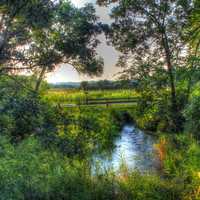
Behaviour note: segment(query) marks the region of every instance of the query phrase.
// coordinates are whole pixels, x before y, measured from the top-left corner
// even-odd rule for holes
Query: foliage
[[[10,135],[13,141],[18,142],[31,135],[37,135],[46,147],[50,147],[50,146],[58,148],[62,153],[72,157],[74,156],[85,157],[96,151],[98,151],[112,147],[113,139],[117,134],[119,128],[118,123],[111,114],[112,113],[100,108],[70,108],[62,109],[64,107],[54,106],[44,100],[30,88],[34,88],[34,80],[24,77],[18,77],[14,80],[9,78],[3,77],[0,83],[2,92],[2,95],[0,101],[0,107],[2,114],[0,117],[0,127],[1,135]],[[16,79],[20,82],[26,83],[26,88],[20,84],[16,84]],[[27,86],[30,90],[26,89]]]
[[[69,161],[65,158],[56,153],[55,148],[53,152],[48,151],[44,150],[38,140],[31,138],[22,142],[19,146],[15,147],[10,144],[5,138],[1,138],[1,154],[0,158],[1,162],[0,173],[1,179],[0,183],[1,187],[1,195],[0,199],[4,200],[9,199],[73,199],[79,198],[83,195],[83,199],[86,199],[87,193],[86,189],[88,184],[88,179],[87,174],[84,173],[84,168],[82,168],[82,164],[74,161],[74,167],[69,165]],[[76,193],[74,196],[74,191]]]
[[[17,77],[11,76],[1,76],[0,81],[1,88],[0,109],[2,114],[0,117],[0,126],[1,134],[12,135],[14,140],[17,140],[33,133],[36,128],[40,126],[42,114],[41,106],[38,102],[38,97],[33,91],[35,79],[34,77],[27,78],[22,76],[21,77],[15,76]],[[45,87],[45,83],[43,86]]]
[[[200,39],[199,41],[200,35],[200,15],[199,11],[200,7],[200,4],[199,0],[195,0],[194,2],[193,9],[190,15],[189,20],[187,32],[187,37],[186,37],[189,41],[191,45],[194,49],[199,49],[200,43]]]
[[[25,140],[20,144],[16,146],[10,144],[7,138],[1,136],[0,145],[1,150],[0,159],[1,164],[0,171],[0,184],[1,200],[14,199],[18,200],[25,199],[32,199],[30,200],[43,199],[45,200],[50,199],[58,200],[56,199],[80,199],[85,200],[122,199],[126,200],[133,199],[151,199],[174,200],[183,199],[183,185],[173,181],[163,180],[156,176],[150,175],[142,175],[136,172],[121,171],[120,175],[114,175],[112,171],[109,171],[105,174],[101,174],[91,175],[90,169],[87,165],[87,162],[81,162],[77,160],[70,161],[69,159],[60,155],[55,149],[52,151],[44,149],[38,140],[33,137]]]
[[[170,88],[171,96],[170,100],[171,102],[171,106],[170,110],[173,123],[172,123],[175,132],[182,129],[179,125],[180,110],[178,110],[178,104],[176,86],[176,66],[180,66],[184,58],[188,53],[185,49],[185,44],[182,38],[182,27],[186,26],[187,22],[187,17],[191,11],[190,6],[190,0],[180,1],[159,1],[137,0],[133,1],[121,0],[116,1],[102,0],[98,0],[99,5],[105,5],[116,2],[112,10],[111,16],[114,20],[110,27],[105,27],[105,32],[107,35],[109,40],[113,46],[123,54],[119,59],[118,65],[124,69],[124,72],[128,77],[133,78],[146,80],[147,79],[155,74],[157,80],[156,82],[160,81],[159,85],[168,83],[168,88]]]
[[[137,81],[125,80],[112,81],[106,80],[102,80],[98,81],[93,81],[89,82],[85,81],[81,82],[80,87],[80,89],[87,90],[106,90],[111,89],[109,90],[114,89],[112,90],[117,89],[135,89],[137,86]]]
[[[69,1],[33,0],[1,0],[0,5],[0,154],[0,200],[14,199],[19,200],[61,200],[109,200],[113,199],[120,200],[152,200],[156,199],[163,200],[200,200],[200,151],[199,138],[200,124],[199,115],[200,111],[199,64],[199,24],[198,15],[199,1],[181,0],[177,1],[117,0],[98,0],[99,4],[107,5],[111,2],[115,2],[111,15],[114,20],[110,27],[99,23],[93,6],[89,4],[82,8],[76,8]],[[156,133],[159,138],[158,142],[155,146],[155,159],[158,163],[158,169],[156,173],[138,172],[134,170],[129,170],[123,162],[119,171],[95,169],[92,156],[114,150],[114,140],[118,135],[120,126],[128,122],[134,123],[141,128]],[[97,90],[88,90],[89,84],[86,82],[82,83],[82,90],[50,90],[43,80],[45,73],[54,69],[60,64],[65,63],[72,64],[78,72],[93,75],[100,75],[103,70],[103,60],[96,55],[96,48],[99,43],[97,35],[101,33],[103,28],[109,41],[122,53],[118,65],[123,67],[121,80],[115,82],[101,81],[96,83]],[[65,104],[78,104],[89,98],[109,99],[134,98],[138,100],[134,105],[114,106],[65,106]],[[36,76],[16,76],[16,69],[33,71]],[[104,88],[118,88],[117,84],[126,89],[104,90]],[[191,37],[187,41],[183,36],[188,36],[188,32]],[[177,129],[181,130],[180,134],[174,133]],[[133,83],[137,83],[135,88],[131,89]]]
[[[0,38],[1,68],[1,73],[16,69],[16,66],[19,62],[23,63],[27,61],[27,59],[23,53],[24,48],[18,48],[18,46],[24,47],[32,41],[32,37],[31,33],[36,30],[41,29],[47,28],[50,24],[53,16],[52,11],[55,7],[52,1],[48,0],[31,1],[21,0],[20,1],[14,0],[15,1],[7,0],[2,0],[0,3],[0,16],[1,22],[0,20],[1,31]],[[18,67],[23,69],[24,67]],[[37,13],[37,15],[34,14]]]
[[[199,84],[197,84],[194,89],[190,98],[189,103],[185,109],[184,112],[186,118],[186,122],[185,127],[186,127],[186,131],[193,134],[197,137],[200,138],[200,122],[199,118],[200,104],[200,97],[199,88]]]
[[[142,129],[155,132],[158,133],[166,132],[171,133],[173,132],[173,128],[174,126],[170,110],[171,109],[170,104],[170,94],[169,90],[163,89],[158,90],[156,91],[148,89],[146,90],[142,90],[142,92],[139,92],[140,94],[137,105],[136,104],[135,109],[131,114],[137,125]],[[184,101],[185,97],[185,93],[183,93],[178,90],[178,106],[179,110],[183,110],[185,103]],[[184,118],[180,117],[179,117],[179,124],[182,128],[183,130]]]
[[[48,147],[49,146],[58,147],[61,152],[70,157],[77,156],[81,158],[84,158],[91,155],[96,152],[100,152],[108,149],[112,149],[114,137],[118,136],[119,126],[111,114],[112,113],[100,108],[72,108],[64,109],[59,107],[52,111],[50,117],[48,111],[43,131],[39,135],[42,142],[43,140],[44,145]],[[53,127],[49,125],[53,123]]]
[[[5,105],[13,105],[8,100],[11,94],[16,99],[14,106],[9,107],[8,111],[1,115],[0,120],[4,122],[4,127],[1,123],[0,158],[0,175],[1,179],[0,184],[1,199],[60,199],[124,199],[159,199],[174,200],[187,198],[198,199],[198,195],[199,145],[192,139],[190,143],[188,138],[182,137],[172,138],[167,144],[167,154],[164,160],[164,179],[155,174],[143,174],[133,171],[128,171],[127,168],[121,168],[119,172],[106,171],[105,173],[98,171],[94,172],[90,171],[92,167],[90,158],[95,153],[113,149],[113,140],[117,136],[119,126],[127,116],[131,116],[137,123],[148,116],[142,127],[149,129],[148,124],[151,125],[157,120],[155,128],[162,130],[158,124],[163,123],[167,114],[168,108],[165,107],[169,97],[169,92],[163,90],[163,96],[165,93],[166,99],[161,99],[155,104],[148,104],[148,101],[156,102],[158,96],[153,96],[151,92],[141,94],[141,100],[137,106],[125,110],[128,115],[126,116],[123,109],[117,109],[97,107],[89,108],[85,107],[75,108],[63,108],[58,106],[54,106],[38,96],[34,99],[25,88],[20,85],[14,85],[12,80],[4,79],[1,83],[2,88],[11,93],[6,96],[7,92],[5,92],[0,101],[3,109]],[[121,90],[116,91],[92,91],[90,95],[104,95],[108,96],[129,95],[136,92],[130,90]],[[18,80],[22,79],[28,83],[26,85],[31,89],[32,81],[24,77],[18,77]],[[15,139],[17,134],[18,143],[13,143],[13,135]],[[80,95],[80,92],[72,91],[74,95]],[[28,133],[23,136],[23,141],[20,133]],[[19,113],[24,118],[19,118]],[[26,105],[26,111],[22,110]],[[184,155],[186,160],[182,159]]]
[[[54,103],[78,103],[84,101],[85,101],[86,98],[96,99],[97,98],[126,98],[137,97],[140,95],[134,90],[128,89],[108,90],[91,90],[87,92],[87,93],[82,90],[70,89],[51,89],[47,91],[47,92],[43,97],[46,101]]]
[[[172,177],[174,177],[177,181],[178,182],[182,182],[185,186],[185,190],[184,199],[189,199],[189,198],[193,199],[198,200],[200,196],[199,191],[200,179],[199,172],[200,166],[200,162],[199,158],[200,152],[199,142],[190,135],[184,134],[186,135],[175,135],[174,137],[168,138],[165,135],[166,143],[166,147],[167,151],[165,160],[164,161],[164,168],[165,176]]]
[[[1,65],[0,72],[3,73],[7,73],[11,71],[18,72],[18,70],[27,70],[33,72],[39,77],[34,90],[38,91],[46,72],[52,71],[60,64],[70,64],[74,66],[79,73],[84,73],[92,76],[95,75],[100,75],[103,71],[103,59],[97,56],[96,51],[95,51],[99,41],[96,37],[101,31],[99,24],[97,22],[97,18],[95,15],[95,10],[91,3],[80,9],[74,7],[69,1],[53,1],[49,0],[41,1],[30,1],[20,0],[20,2],[3,1],[0,5],[0,13],[2,32],[0,36]],[[34,16],[36,12],[38,16]]]

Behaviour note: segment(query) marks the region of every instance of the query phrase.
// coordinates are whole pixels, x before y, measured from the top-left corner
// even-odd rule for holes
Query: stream
[[[94,156],[95,166],[104,170],[112,169],[117,172],[124,163],[128,169],[135,169],[141,171],[150,171],[155,170],[155,163],[156,163],[154,151],[154,144],[156,143],[156,139],[154,136],[147,134],[142,131],[138,129],[132,124],[125,124],[122,129],[120,133],[120,136],[114,141],[114,145],[115,147],[112,152],[108,153],[105,155],[99,155]]]

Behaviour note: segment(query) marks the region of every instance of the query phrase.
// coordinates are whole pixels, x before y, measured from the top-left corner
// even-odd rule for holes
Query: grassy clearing
[[[81,102],[86,100],[86,98],[94,99],[99,98],[128,98],[137,97],[140,95],[134,90],[127,90],[123,89],[119,90],[98,90],[88,91],[87,93],[82,90],[74,89],[51,89],[47,91],[43,98],[49,102],[56,103],[76,103]]]
[[[166,119],[167,109],[163,101],[157,102],[149,105],[147,102],[154,100],[152,93],[142,97],[138,104],[122,107],[118,105],[108,106],[79,107],[65,108],[58,106],[51,106],[55,101],[44,101],[40,101],[39,97],[30,96],[23,92],[22,97],[17,96],[14,102],[9,100],[1,104],[9,105],[11,101],[14,106],[7,106],[9,110],[1,115],[0,158],[0,200],[19,200],[23,199],[28,200],[66,200],[163,200],[200,200],[200,178],[199,174],[200,170],[200,150],[199,143],[192,137],[186,134],[167,134],[162,137],[162,130],[169,126]],[[124,116],[130,116],[143,129],[155,131],[161,139],[157,146],[157,153],[160,160],[160,171],[161,175],[152,173],[150,174],[142,174],[133,170],[130,172],[124,164],[118,172],[111,171],[91,173],[91,156],[95,153],[103,152],[107,150],[113,149],[113,141],[118,135],[120,126],[125,120]],[[99,94],[98,98],[106,97],[109,98],[113,95],[118,98],[131,93],[133,95],[135,91],[122,92],[125,90],[116,90],[114,91],[92,91],[88,94],[94,98]],[[83,91],[69,90],[72,96],[80,97]],[[48,91],[46,95],[49,93],[53,94],[53,91]],[[62,97],[60,90],[58,94]],[[57,101],[63,101],[58,98]],[[16,141],[13,145],[13,140]],[[57,96],[51,95],[56,98]]]
[[[199,200],[197,183],[199,182],[194,181],[189,184],[187,179],[179,177],[162,179],[158,175],[150,174],[143,174],[133,171],[128,171],[126,167],[120,169],[119,173],[117,174],[112,171],[108,171],[103,174],[97,172],[95,175],[91,175],[90,167],[87,162],[74,159],[70,160],[65,156],[61,155],[56,149],[51,150],[45,149],[39,140],[33,137],[30,137],[22,142],[17,146],[11,145],[7,138],[1,136],[0,146],[3,150],[0,155],[0,163],[1,161],[0,174],[1,179],[0,184],[1,200],[9,200],[13,199],[17,200],[26,199],[36,200],[40,199],[45,200],[114,200],[183,200]]]

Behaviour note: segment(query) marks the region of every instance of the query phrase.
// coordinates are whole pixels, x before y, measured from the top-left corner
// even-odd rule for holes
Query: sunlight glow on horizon
[[[54,71],[48,74],[47,74],[46,78],[47,82],[51,83],[68,82],[79,82],[81,81],[80,76],[77,71],[72,67],[74,66],[67,65],[63,65],[59,67]]]
[[[94,0],[71,0],[71,2],[77,7],[81,7],[85,5],[83,4],[90,3],[94,2]]]

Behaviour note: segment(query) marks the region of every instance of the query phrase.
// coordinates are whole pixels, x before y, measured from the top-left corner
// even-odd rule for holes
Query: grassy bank
[[[1,163],[0,174],[1,178],[0,183],[0,189],[1,195],[0,199],[4,200],[13,199],[17,200],[26,199],[36,200],[40,199],[45,200],[58,200],[62,199],[79,200],[109,200],[113,199],[120,200],[139,200],[143,199],[148,200],[153,200],[157,199],[164,200],[168,200],[199,199],[197,195],[197,182],[193,181],[189,183],[182,177],[177,176],[163,179],[156,175],[142,174],[132,171],[128,171],[124,166],[117,175],[111,171],[105,172],[107,173],[91,175],[90,168],[86,162],[74,159],[72,160],[62,155],[55,148],[53,151],[45,149],[41,143],[35,137],[30,137],[22,142],[21,144],[15,147],[9,143],[8,139],[1,137],[0,143],[1,149],[0,161]]]
[[[143,96],[140,102],[136,105],[125,107],[116,105],[114,106],[79,107],[65,108],[53,105],[52,101],[48,101],[45,97],[34,96],[24,91],[19,91],[14,101],[8,98],[0,103],[2,106],[8,108],[0,118],[1,129],[0,144],[0,194],[0,200],[19,200],[23,199],[28,200],[61,200],[110,200],[114,199],[119,200],[156,200],[199,200],[199,189],[200,149],[198,141],[192,135],[182,134],[168,134],[165,128],[168,123],[168,120],[164,127],[160,125],[168,115],[162,105],[163,100],[156,104],[148,104],[149,96]],[[134,122],[143,129],[154,131],[160,139],[157,145],[155,144],[156,155],[159,160],[158,170],[158,174],[148,173],[141,173],[134,170],[128,170],[124,162],[118,173],[111,170],[102,173],[101,169],[92,174],[91,170],[91,165],[90,158],[94,153],[98,153],[114,149],[113,142],[118,135],[121,125],[129,120]],[[120,92],[116,90],[116,95]],[[79,97],[79,93],[74,92]],[[166,131],[164,135],[162,130]],[[105,94],[108,95],[110,91]]]

